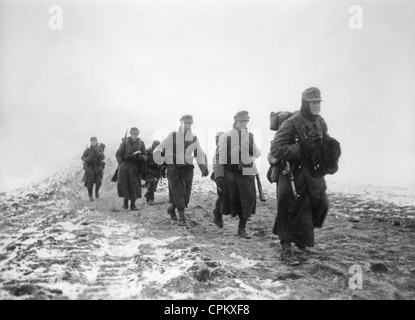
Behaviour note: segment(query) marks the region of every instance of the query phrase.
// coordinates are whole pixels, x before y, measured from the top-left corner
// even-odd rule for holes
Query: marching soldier
[[[90,137],[91,146],[85,150],[81,158],[84,163],[85,173],[85,187],[87,187],[89,199],[90,201],[94,201],[93,194],[93,187],[95,183],[95,198],[99,199],[99,190],[102,184],[103,174],[103,165],[104,167],[103,159],[105,158],[104,151],[103,144],[98,145],[98,141],[96,137]]]
[[[301,260],[307,259],[307,252],[306,247],[312,247],[314,243],[314,227],[321,228],[329,208],[326,192],[326,184],[323,174],[317,174],[313,171],[320,165],[313,165],[311,159],[314,152],[319,149],[322,142],[328,139],[335,140],[328,137],[327,124],[320,115],[321,94],[318,88],[312,87],[302,92],[302,103],[300,111],[282,123],[271,144],[270,156],[285,163],[285,170],[278,169],[277,188],[277,213],[273,233],[279,236],[282,248],[281,255],[282,261],[289,265],[298,265]],[[297,255],[292,252],[292,242],[300,249]],[[338,145],[335,150],[336,158],[340,157],[340,146]],[[334,173],[338,169],[331,167],[328,173]],[[335,167],[337,167],[337,160],[335,159]]]
[[[247,111],[240,111],[234,117],[234,122],[233,129],[221,135],[216,152],[215,176],[218,192],[223,194],[223,198],[220,212],[224,215],[232,214],[232,217],[239,216],[238,236],[249,239],[251,237],[246,230],[246,226],[248,219],[256,212],[256,193],[255,180],[254,159],[261,155],[259,148],[255,145],[253,133],[248,132],[247,127],[250,118]]]
[[[146,150],[144,142],[139,137],[139,130],[134,126],[130,131],[130,136],[123,140],[116,153],[116,158],[119,165],[117,183],[117,188],[118,196],[124,198],[123,208],[127,210],[129,205],[128,201],[130,201],[130,208],[132,212],[137,210],[135,203],[136,199],[141,198],[142,194],[141,183],[141,171],[144,165],[146,158]]]
[[[207,166],[207,159],[205,154],[201,147],[198,138],[192,134],[191,127],[193,123],[193,117],[190,115],[185,115],[180,118],[181,124],[177,132],[170,133],[167,137],[153,152],[154,157],[160,159],[163,154],[167,168],[167,176],[169,188],[169,201],[171,205],[168,207],[167,211],[173,221],[177,221],[176,210],[177,208],[179,217],[178,226],[186,226],[185,211],[190,199],[193,179],[194,166],[192,153],[194,155],[202,173],[202,177],[208,176],[209,172]],[[163,164],[156,160],[157,164]]]
[[[154,140],[151,147],[147,149],[146,154],[147,154],[146,173],[145,178],[147,191],[144,196],[145,196],[146,200],[149,205],[154,205],[154,194],[157,189],[159,179],[161,178],[160,170],[160,166],[154,161],[153,154],[154,149],[159,145],[160,145],[160,141]]]

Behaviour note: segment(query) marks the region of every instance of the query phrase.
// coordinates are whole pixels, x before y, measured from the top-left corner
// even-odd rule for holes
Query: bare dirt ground
[[[226,216],[224,229],[218,229],[213,223],[211,214],[216,196],[214,183],[206,178],[202,179],[196,168],[192,199],[187,212],[188,227],[179,227],[169,219],[167,212],[167,181],[161,183],[153,207],[140,201],[138,213],[121,209],[122,200],[116,196],[116,185],[109,180],[115,166],[109,161],[100,200],[89,202],[80,179],[83,173],[78,164],[63,174],[50,178],[42,183],[13,193],[2,194],[0,205],[0,299],[415,299],[415,207],[370,199],[358,195],[330,192],[331,210],[323,228],[316,230],[316,244],[308,260],[296,267],[288,267],[281,263],[279,240],[272,233],[276,205],[274,186],[266,185],[267,202],[258,202],[257,214],[247,223],[252,236],[250,240],[236,237],[237,220]],[[351,289],[348,284],[352,275],[348,270],[355,265],[362,267],[362,289]]]

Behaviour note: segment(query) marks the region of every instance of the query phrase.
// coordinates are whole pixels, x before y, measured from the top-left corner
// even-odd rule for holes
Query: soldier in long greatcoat
[[[290,171],[284,165],[278,170],[277,187],[277,214],[273,232],[279,236],[282,248],[281,257],[284,262],[290,265],[298,265],[302,259],[307,259],[307,247],[312,247],[314,243],[314,228],[322,226],[328,211],[329,207],[324,176],[315,174],[315,165],[311,159],[314,152],[319,149],[322,141],[328,138],[327,125],[323,118],[319,115],[320,111],[321,96],[319,88],[312,87],[304,91],[302,95],[302,103],[300,111],[282,123],[271,144],[270,156],[286,164],[288,160]],[[292,250],[292,242],[301,250],[296,255]],[[327,171],[331,174],[337,171],[337,164]],[[294,179],[294,190],[290,180],[291,172]],[[284,175],[283,168],[287,170]]]
[[[249,239],[250,236],[246,229],[247,220],[256,212],[256,195],[254,159],[259,157],[261,153],[254,141],[254,137],[252,133],[248,131],[247,126],[250,118],[247,111],[240,111],[234,117],[234,122],[233,129],[221,135],[219,140],[219,144],[216,151],[216,162],[214,166],[215,180],[218,189],[222,194],[222,201],[220,214],[226,215],[230,214],[232,217],[239,216],[238,232],[238,236]]]
[[[130,136],[123,140],[120,146],[116,152],[116,158],[119,165],[117,183],[117,188],[118,196],[124,198],[123,208],[128,210],[129,202],[130,200],[130,208],[133,212],[137,210],[135,203],[137,199],[141,198],[142,194],[141,179],[142,181],[141,171],[145,165],[146,155],[146,148],[144,143],[138,136],[140,132],[136,127],[130,129]]]

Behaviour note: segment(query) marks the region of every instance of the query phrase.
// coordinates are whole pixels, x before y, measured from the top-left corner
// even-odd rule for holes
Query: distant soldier
[[[277,214],[273,232],[279,236],[282,248],[281,255],[283,262],[289,265],[298,265],[301,259],[307,259],[307,252],[306,247],[314,246],[314,227],[321,227],[329,209],[324,174],[328,173],[332,174],[338,170],[337,161],[340,154],[340,146],[335,139],[329,137],[326,123],[320,115],[321,94],[318,88],[312,87],[302,92],[302,103],[300,111],[283,122],[277,132],[271,144],[270,157],[285,164],[278,169],[277,188]],[[313,155],[327,141],[331,150],[326,155],[326,170],[321,174],[322,165],[313,162]],[[300,249],[298,257],[292,250],[292,242]]]
[[[136,199],[141,198],[142,194],[141,179],[141,171],[146,159],[146,150],[144,142],[138,137],[139,133],[138,129],[134,127],[130,131],[130,136],[123,140],[116,153],[116,158],[119,165],[117,183],[118,196],[124,198],[123,208],[127,210],[129,205],[128,201],[130,201],[130,208],[133,212],[137,210],[135,203]]]
[[[149,205],[154,205],[154,194],[157,189],[158,183],[161,176],[160,170],[160,166],[154,161],[153,154],[154,149],[159,145],[160,145],[160,141],[155,140],[150,148],[148,148],[146,152],[147,156],[146,167],[146,172],[145,176],[146,186],[147,191],[144,196],[145,196],[146,200]]]
[[[85,150],[81,158],[84,163],[85,173],[85,187],[87,187],[89,199],[90,201],[94,201],[93,194],[93,187],[95,183],[95,198],[99,199],[99,190],[102,184],[103,174],[104,165],[103,160],[105,158],[104,151],[102,147],[98,146],[98,141],[96,137],[90,137],[91,146]]]
[[[217,193],[218,197],[215,203],[215,207],[213,211],[213,220],[216,225],[220,228],[223,228],[223,221],[222,216],[221,209],[223,198],[223,191],[225,191],[217,187]],[[213,160],[213,172],[211,176],[211,180],[215,181],[215,168],[218,164],[216,162],[216,153]],[[216,143],[216,147],[218,147],[220,136],[225,132],[217,132],[216,136],[215,137]]]
[[[216,163],[214,167],[215,173],[215,181],[217,185],[218,193],[223,193],[223,198],[220,213],[224,215],[230,214],[234,217],[239,215],[238,236],[249,239],[251,237],[246,230],[246,225],[248,220],[256,211],[256,196],[254,159],[259,157],[261,153],[255,143],[253,134],[246,129],[250,118],[247,111],[240,111],[234,117],[234,122],[233,129],[220,136],[219,143],[216,152]]]
[[[180,119],[181,123],[179,131],[170,133],[167,137],[154,151],[154,156],[160,158],[164,154],[166,165],[167,163],[167,176],[169,187],[169,201],[171,204],[166,211],[170,214],[172,220],[176,221],[177,217],[175,211],[177,208],[179,216],[179,220],[178,225],[182,226],[186,226],[185,211],[190,199],[193,179],[194,164],[193,166],[193,153],[201,171],[203,177],[208,176],[209,172],[207,166],[207,158],[199,143],[197,137],[192,134],[191,128],[194,118],[190,115],[185,115]]]

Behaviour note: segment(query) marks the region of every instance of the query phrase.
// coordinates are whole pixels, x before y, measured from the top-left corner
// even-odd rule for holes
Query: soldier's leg
[[[170,204],[170,205],[167,210],[168,214],[170,215],[172,220],[177,221],[177,217],[175,212],[176,208],[173,204]]]
[[[128,200],[128,198],[124,198],[123,203],[123,207],[124,209],[128,209],[129,205]]]
[[[100,169],[97,174],[95,176],[95,198],[98,199],[99,197],[99,190],[102,185],[103,173],[102,169],[101,171]]]
[[[169,166],[167,170],[167,174],[169,186],[169,200],[171,204],[168,210],[168,212],[173,218],[172,214],[176,208],[185,208],[186,204],[185,203],[185,194],[184,183],[182,177],[182,170],[174,168],[174,166]]]
[[[243,238],[250,239],[251,237],[247,231],[246,230],[246,226],[248,219],[242,216],[242,215],[240,216],[239,217],[238,232],[238,236],[242,237]]]
[[[187,225],[185,217],[185,208],[178,208],[179,219],[178,224],[180,226],[185,226]]]
[[[149,192],[151,181],[152,180],[146,180],[145,186],[146,190],[145,194],[144,195],[145,198],[147,203],[149,203]]]
[[[190,200],[192,188],[193,178],[193,169],[191,168],[184,170],[182,177],[183,183],[184,183],[185,195],[185,206],[186,208]]]
[[[299,265],[301,263],[300,262],[294,254],[293,254],[291,242],[286,242],[288,241],[281,240],[281,258],[284,263],[291,266]]]
[[[223,195],[219,195],[217,199],[215,204],[215,208],[213,212],[214,218],[214,222],[219,228],[223,228],[223,222],[221,209],[222,203]]]
[[[158,181],[156,178],[153,178],[153,179],[149,181],[148,196],[149,200],[149,204],[152,205],[154,202],[154,194]]]
[[[136,199],[141,197],[141,176],[137,166],[130,166],[130,170],[129,174],[130,174],[129,178],[130,182],[130,199],[131,201],[130,206],[130,210],[133,211],[137,211],[136,204],[135,205]]]
[[[94,201],[93,196],[93,192],[94,176],[94,172],[92,170],[88,170],[87,174],[86,183],[87,188],[88,192],[89,199],[90,201]]]

